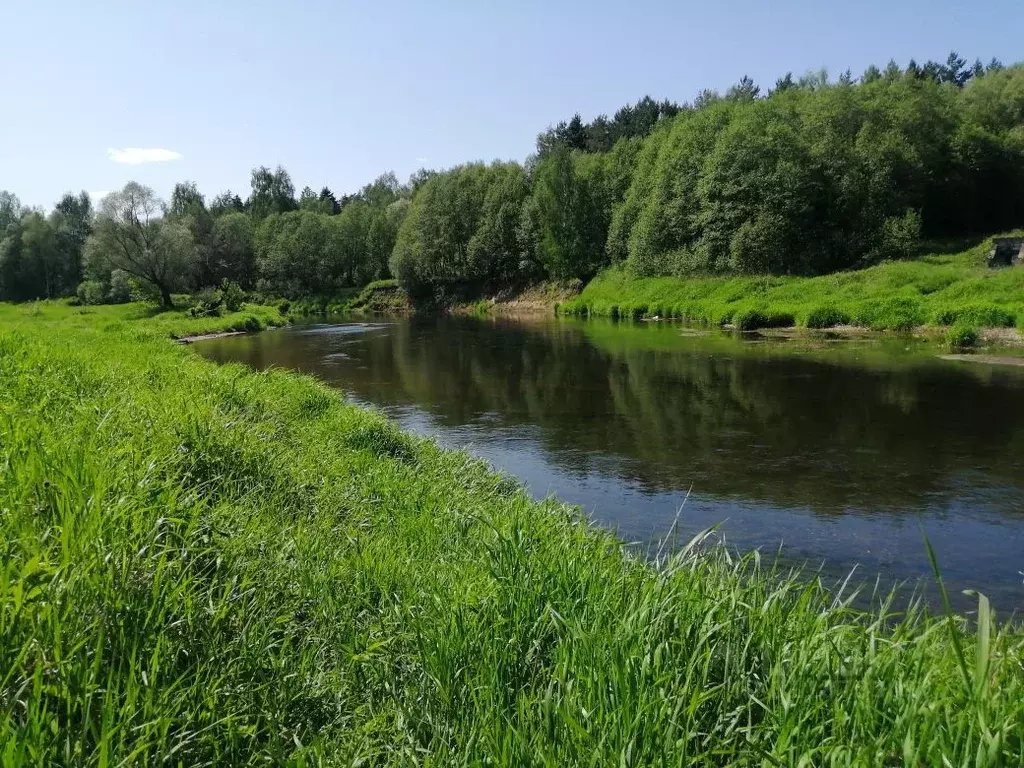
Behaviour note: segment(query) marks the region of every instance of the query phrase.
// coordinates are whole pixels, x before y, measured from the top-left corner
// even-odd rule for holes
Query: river
[[[931,574],[921,532],[927,532],[955,602],[966,609],[974,602],[960,593],[973,588],[987,593],[1004,616],[1024,606],[1024,368],[941,360],[939,344],[905,337],[777,337],[694,331],[674,324],[562,319],[513,320],[446,316],[367,322],[308,323],[254,335],[210,339],[195,344],[196,350],[217,361],[304,371],[336,387],[355,403],[378,408],[403,427],[480,456],[523,481],[536,497],[554,494],[641,547],[655,546],[677,519],[681,540],[716,523],[730,548],[761,551],[840,579],[856,565],[855,580],[927,584]]]

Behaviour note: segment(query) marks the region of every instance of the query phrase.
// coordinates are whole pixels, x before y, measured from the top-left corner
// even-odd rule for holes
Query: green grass
[[[343,314],[353,312],[389,313],[402,313],[410,311],[410,304],[407,294],[400,287],[397,280],[391,279],[372,281],[359,290],[353,289],[347,292],[325,297],[311,297],[296,300],[288,303],[292,313],[301,316],[336,314]]]
[[[1024,268],[990,270],[985,266],[990,240],[960,254],[926,256],[914,261],[890,262],[866,269],[812,278],[774,277],[632,278],[620,269],[609,269],[590,282],[578,297],[560,306],[559,312],[600,316],[677,318],[693,323],[711,325],[734,324],[745,329],[793,324],[813,329],[852,324],[880,330],[903,330],[922,325],[950,326],[965,323],[983,327],[1024,326]]]
[[[968,325],[956,325],[947,333],[947,342],[952,348],[959,349],[963,349],[977,346],[979,339],[979,335],[976,329]]]
[[[180,338],[207,333],[234,331],[246,331],[253,332],[286,324],[288,319],[277,308],[254,304],[245,304],[239,312],[207,317],[190,317],[186,309],[163,311],[150,305],[137,303],[116,305],[68,306],[61,302],[38,302],[7,309],[6,318],[17,317],[42,324],[60,323],[88,327],[101,327],[103,331],[138,330],[144,327],[146,332],[173,338]]]
[[[888,606],[861,614],[810,578],[775,572],[754,555],[738,559],[701,542],[653,564],[631,556],[619,542],[555,501],[533,502],[515,483],[466,456],[401,433],[381,416],[347,405],[340,393],[301,375],[211,364],[167,337],[230,328],[239,318],[190,319],[171,312],[148,318],[139,308],[75,308],[53,305],[0,306],[0,751],[4,765],[265,764],[402,765],[966,765],[1024,764],[1024,635],[995,621],[981,598],[977,617],[932,618],[915,606],[897,620]]]

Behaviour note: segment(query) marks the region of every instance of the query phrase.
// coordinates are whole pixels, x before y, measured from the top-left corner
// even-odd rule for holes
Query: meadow
[[[731,324],[742,330],[795,326],[818,328],[852,325],[878,330],[907,330],[920,326],[944,326],[969,328],[1024,326],[1024,270],[1012,268],[989,270],[985,264],[991,240],[962,252],[949,254],[930,254],[914,260],[890,261],[864,269],[837,272],[819,277],[670,277],[634,278],[618,267],[606,270],[589,283],[578,297],[557,307],[561,313],[632,318],[652,317],[675,318],[696,324],[717,325]]]
[[[0,307],[0,756],[4,764],[579,765],[1024,765],[1024,632],[996,618],[983,595],[971,615],[933,614],[916,601],[897,613],[891,595],[872,594],[870,612],[853,609],[855,582],[828,589],[811,574],[783,571],[756,553],[739,556],[705,536],[641,556],[555,499],[535,501],[515,482],[469,456],[402,433],[381,415],[346,404],[341,393],[303,375],[209,363],[170,337],[283,323],[278,309],[248,306],[224,317],[196,318],[134,306],[80,307],[42,303]]]

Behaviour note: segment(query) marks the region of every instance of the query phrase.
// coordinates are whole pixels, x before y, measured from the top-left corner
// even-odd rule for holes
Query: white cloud
[[[111,148],[107,150],[109,159],[117,163],[136,165],[140,164],[169,162],[180,159],[184,156],[178,152],[162,148]]]
[[[417,157],[414,161],[418,164],[424,164],[428,162],[428,158],[424,157]]]

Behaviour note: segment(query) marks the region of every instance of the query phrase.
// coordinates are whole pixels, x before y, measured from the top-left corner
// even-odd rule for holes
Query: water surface
[[[483,457],[524,481],[535,496],[557,495],[641,546],[663,537],[686,499],[679,523],[683,537],[717,523],[732,547],[782,553],[786,560],[807,563],[835,578],[857,565],[860,578],[915,581],[930,574],[920,529],[926,529],[952,591],[970,588],[984,590],[1004,613],[1024,606],[1024,369],[938,359],[938,345],[906,338],[843,340],[828,336],[795,339],[694,332],[673,324],[542,319],[525,321],[446,317],[372,322],[308,324],[256,335],[202,341],[195,348],[212,359],[306,371],[343,390],[353,402],[377,407],[406,428]]]

